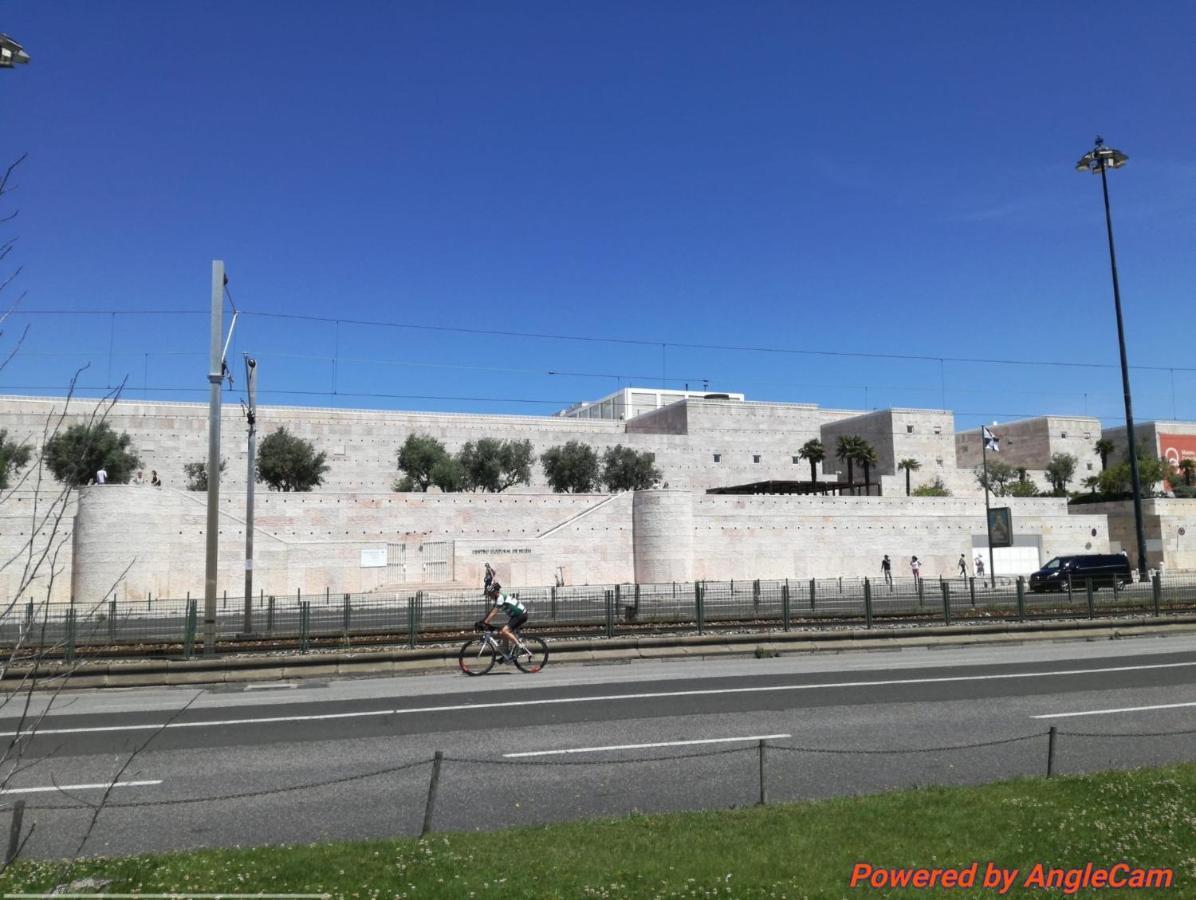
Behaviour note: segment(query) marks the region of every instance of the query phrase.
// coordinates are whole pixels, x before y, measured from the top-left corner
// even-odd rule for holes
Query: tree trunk
[[[814,459],[810,459],[809,461],[811,468],[811,482],[814,483],[817,481],[816,470],[816,463]]]
[[[865,488],[865,496],[870,496],[870,465],[866,460],[863,464],[864,468]]]
[[[847,473],[850,491],[854,494],[854,487],[853,464],[851,459],[847,459]]]
[[[907,497],[911,496],[911,470],[908,468],[906,468],[906,479],[905,477],[906,485],[906,491]]]

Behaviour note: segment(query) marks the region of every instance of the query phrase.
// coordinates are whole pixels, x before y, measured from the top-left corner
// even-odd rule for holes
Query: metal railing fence
[[[530,609],[529,629],[548,634],[611,637],[667,631],[710,631],[749,627],[786,631],[800,628],[879,627],[895,623],[956,624],[979,621],[1090,618],[1135,614],[1164,615],[1196,610],[1196,575],[1155,575],[1148,581],[1125,585],[1073,582],[1052,593],[1033,593],[1024,578],[861,578],[712,581],[571,586],[523,589],[514,593]],[[319,644],[404,643],[410,647],[467,632],[489,607],[479,592],[458,589],[349,594],[339,593],[260,595],[253,599],[248,623],[242,596],[218,597],[217,641],[232,646],[296,641],[301,649]],[[180,647],[185,657],[195,652],[201,599],[191,596],[130,601],[107,600],[95,605],[17,602],[0,611],[0,648],[54,648],[69,659],[82,649],[158,646]]]

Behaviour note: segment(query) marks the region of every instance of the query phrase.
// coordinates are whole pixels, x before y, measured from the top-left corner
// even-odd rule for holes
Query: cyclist
[[[498,630],[506,641],[508,647],[518,646],[513,630],[523,626],[529,619],[526,607],[516,598],[501,593],[501,585],[493,576],[493,572],[488,570],[487,575],[488,582],[485,589],[485,596],[493,605],[484,618],[474,625],[480,629],[488,625],[498,612],[503,611],[508,617],[507,623]]]

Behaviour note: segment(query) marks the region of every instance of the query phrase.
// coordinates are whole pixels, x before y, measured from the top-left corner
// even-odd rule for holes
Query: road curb
[[[1061,640],[1103,640],[1196,632],[1196,616],[1180,616],[1164,619],[1142,618],[1093,621],[998,622],[981,625],[826,631],[770,631],[736,634],[671,635],[552,641],[551,659],[557,662],[604,663],[638,659],[670,660],[735,655],[845,652],[851,650],[888,650]],[[60,689],[65,675],[71,688],[201,685],[347,676],[457,671],[458,644],[449,646],[381,651],[342,652],[182,660],[77,661],[73,664],[42,661],[37,667],[36,688]],[[21,690],[31,678],[31,667],[13,663],[4,672],[0,691]]]

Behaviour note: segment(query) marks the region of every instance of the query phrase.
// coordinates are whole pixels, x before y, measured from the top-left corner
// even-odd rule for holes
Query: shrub
[[[325,462],[326,456],[324,452],[317,452],[310,442],[290,434],[283,426],[262,441],[257,454],[257,481],[266,483],[272,490],[305,492],[323,483],[323,474],[330,468]]]
[[[93,424],[76,424],[57,434],[46,443],[43,456],[47,466],[57,479],[65,484],[76,486],[88,484],[100,468],[106,469],[109,483],[123,484],[128,482],[141,462],[132,450],[130,436],[123,432],[118,435],[105,421]]]
[[[589,493],[593,492],[599,484],[599,459],[596,453],[590,446],[574,441],[569,441],[565,445],[552,447],[540,456],[547,480],[555,492]]]

